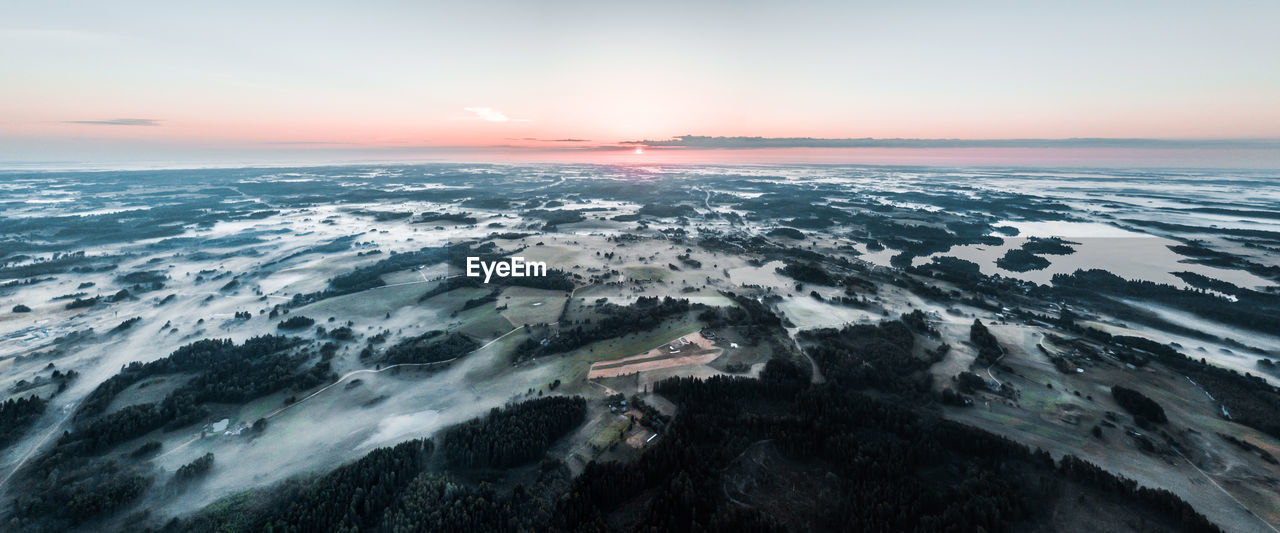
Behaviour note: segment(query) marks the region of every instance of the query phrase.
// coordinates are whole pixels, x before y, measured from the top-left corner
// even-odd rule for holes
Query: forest
[[[755,299],[722,290],[721,294],[735,302],[734,306],[706,307],[698,316],[699,321],[709,329],[724,328],[734,328],[748,344],[754,346],[767,339],[786,333],[781,319],[764,304]]]
[[[556,523],[557,506],[569,485],[569,470],[557,461],[541,461],[532,486],[519,485],[503,491],[485,483],[465,484],[450,480],[448,473],[429,470],[433,454],[442,453],[452,465],[478,459],[476,466],[497,467],[537,461],[551,443],[583,422],[586,401],[579,397],[551,396],[513,404],[447,430],[443,450],[429,440],[413,440],[375,450],[356,461],[319,476],[294,479],[271,488],[232,496],[187,519],[171,519],[161,530],[169,532],[225,531],[230,530],[284,532],[374,531],[541,531]]]
[[[319,476],[291,480],[270,489],[253,491],[231,497],[186,520],[173,518],[161,530],[167,532],[224,531],[316,532],[374,530],[388,507],[397,502],[423,470],[434,448],[431,441],[418,439],[374,450],[356,461]]]
[[[886,393],[905,393],[910,396],[929,391],[930,381],[926,371],[932,362],[911,354],[915,341],[911,330],[902,321],[887,321],[877,325],[853,325],[838,329],[821,329],[802,332],[798,338],[808,353],[828,380],[838,386],[856,390],[874,389]]]
[[[533,334],[517,346],[515,360],[520,361],[531,358],[567,352],[597,341],[655,328],[666,319],[686,313],[695,308],[688,300],[665,297],[660,300],[656,297],[640,297],[632,304],[627,306],[605,303],[598,306],[600,317],[593,319],[587,319],[570,327],[563,327],[557,332],[546,338],[545,344]]]
[[[321,361],[308,368],[300,368],[312,355],[308,352],[293,352],[298,340],[277,336],[260,336],[237,345],[228,340],[203,340],[181,347],[166,357],[146,364],[132,363],[101,384],[89,395],[76,412],[74,429],[61,436],[55,451],[80,455],[93,454],[156,429],[172,430],[201,421],[208,415],[206,403],[241,403],[288,387],[304,390],[334,379],[327,361]],[[103,415],[115,395],[145,378],[188,371],[197,374],[158,402],[131,405]]]
[[[1079,242],[1068,241],[1057,237],[1049,237],[1045,238],[1037,237],[1030,237],[1027,241],[1022,244],[1021,249],[1033,254],[1062,255],[1068,255],[1076,252],[1072,245],[1079,245]]]
[[[911,268],[908,270],[925,276],[935,277],[955,283],[963,287],[969,287],[987,278],[981,272],[981,267],[976,263],[950,256],[933,257],[930,263]]]
[[[792,364],[773,359],[758,380],[718,377],[708,379],[674,378],[660,383],[657,391],[677,403],[681,412],[659,441],[633,462],[591,463],[579,477],[568,480],[561,465],[543,462],[532,485],[503,488],[452,481],[447,473],[425,472],[423,454],[430,454],[430,442],[414,441],[372,452],[368,457],[309,483],[292,485],[295,496],[263,495],[229,506],[217,505],[189,520],[170,522],[169,531],[214,531],[233,523],[246,530],[268,521],[272,531],[314,531],[358,528],[379,531],[512,531],[703,530],[711,531],[860,530],[1014,531],[1051,520],[1048,510],[1069,485],[1082,495],[1061,505],[1088,507],[1091,500],[1120,502],[1131,516],[1119,517],[1148,531],[1219,531],[1186,504],[1167,492],[1142,488],[1068,455],[1056,464],[1048,455],[987,433],[832,385],[808,386],[806,372]],[[816,464],[836,475],[834,504],[808,517],[791,512],[769,513],[789,495],[770,490],[741,495],[736,506],[727,499],[725,490],[735,473],[734,458],[747,448],[772,441],[783,456]]]
[[[440,330],[433,330],[418,336],[406,339],[388,348],[382,356],[381,361],[386,364],[421,364],[448,361],[467,354],[478,348],[480,344],[467,336],[456,332],[447,333]]]
[[[454,224],[469,225],[477,223],[477,219],[466,212],[453,213],[433,212],[422,212],[413,219],[413,223],[423,223],[442,222]]]
[[[996,265],[1000,268],[1014,272],[1025,272],[1047,268],[1051,264],[1049,260],[1023,249],[1017,248],[1007,250],[1005,254],[996,260]]]
[[[301,315],[294,315],[278,323],[277,328],[283,331],[298,330],[307,328],[315,324],[315,320]]]
[[[184,482],[192,481],[207,474],[212,469],[215,457],[213,453],[206,453],[191,462],[181,466],[175,472],[174,477],[175,481]]]
[[[1102,310],[1113,308],[1117,305],[1109,300],[1106,296],[1117,296],[1141,298],[1187,311],[1202,317],[1227,324],[1262,332],[1280,331],[1280,295],[1256,292],[1242,289],[1234,292],[1235,301],[1214,294],[1201,289],[1187,289],[1146,281],[1127,280],[1104,270],[1078,270],[1072,274],[1054,274],[1049,297],[1070,297],[1086,299]]]
[[[828,270],[814,263],[797,262],[791,261],[786,263],[783,267],[776,269],[778,273],[785,275],[801,282],[829,286],[834,286],[837,282],[828,272]]]
[[[474,419],[446,430],[443,439],[443,451],[452,464],[468,467],[507,468],[517,466],[540,458],[550,444],[583,422],[586,414],[586,402],[582,397],[548,396],[494,409],[485,417]]]
[[[644,509],[628,516],[627,528],[690,529],[760,531],[790,529],[929,531],[1011,531],[1047,519],[1043,510],[1066,483],[1086,486],[1095,498],[1120,499],[1152,521],[1150,530],[1214,531],[1218,529],[1170,493],[1143,489],[1069,457],[1057,466],[1044,452],[1034,451],[1006,439],[851,390],[836,383],[806,385],[807,373],[778,359],[769,362],[759,380],[717,377],[707,379],[675,378],[660,383],[655,390],[678,405],[681,411],[662,441],[633,463],[592,464],[576,481],[565,506],[565,529],[595,531],[617,524],[619,509]],[[724,498],[725,467],[747,447],[764,441],[775,442],[784,456],[815,462],[840,477],[835,505],[811,517],[766,513],[777,493],[761,491],[748,510],[731,504]],[[866,347],[886,342],[897,336],[890,325],[887,330],[863,332]],[[643,507],[628,503],[638,498],[649,500]]]
[[[313,357],[307,350],[296,350],[298,339],[268,335],[249,339],[238,345],[229,340],[204,339],[179,348],[166,357],[149,363],[132,363],[98,386],[82,403],[73,418],[73,429],[60,436],[53,447],[18,474],[27,487],[15,503],[15,518],[22,523],[46,522],[54,530],[115,511],[129,503],[155,481],[138,468],[101,454],[108,449],[158,429],[171,430],[201,422],[210,416],[205,403],[241,403],[284,388],[304,390],[335,379],[325,360],[306,367],[305,362]],[[135,404],[104,414],[115,395],[144,379],[182,372],[196,375],[155,403]],[[146,444],[134,451],[142,455],[154,453]],[[208,469],[198,463],[188,470],[194,474]]]
[[[1161,423],[1167,422],[1167,417],[1162,407],[1156,402],[1138,391],[1118,385],[1111,387],[1111,394],[1118,404],[1137,418],[1141,418],[1152,422]],[[1139,426],[1145,426],[1141,422]]]
[[[199,372],[214,371],[220,374],[238,375],[241,379],[254,379],[254,375],[246,370],[236,370],[244,362],[260,361],[269,356],[293,347],[302,342],[297,339],[275,335],[266,335],[248,339],[240,346],[228,339],[203,339],[180,347],[165,357],[148,363],[133,362],[95,388],[81,404],[75,417],[80,420],[101,414],[117,394],[126,388],[148,377],[185,372]]]
[[[4,449],[24,433],[26,429],[32,425],[44,411],[48,402],[35,394],[17,399],[10,399],[0,403],[0,450]]]
[[[445,261],[448,255],[448,247],[426,247],[417,251],[400,253],[393,252],[386,258],[372,265],[361,267],[329,279],[327,289],[307,294],[295,294],[290,302],[291,306],[300,306],[327,298],[353,293],[384,286],[382,275],[423,265],[433,265]]]
[[[1172,347],[1140,337],[1107,335],[1104,340],[1115,348],[1118,354],[1127,351],[1139,350],[1184,375],[1202,388],[1215,400],[1221,403],[1223,416],[1273,436],[1280,437],[1280,389],[1270,384],[1262,378],[1209,364],[1203,359],[1196,359],[1186,356]]]
[[[988,365],[992,364],[999,360],[1003,355],[1003,350],[998,341],[990,331],[979,319],[975,319],[970,330],[970,341],[978,347],[977,363]]]

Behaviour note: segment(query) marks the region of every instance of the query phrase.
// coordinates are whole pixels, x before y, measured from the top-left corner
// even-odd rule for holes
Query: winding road
[[[332,383],[291,404],[279,408],[267,414],[262,418],[269,419],[278,415],[289,409],[302,403],[344,382],[353,376],[361,374],[374,374],[402,367],[411,367],[432,366],[447,363],[478,352],[486,348],[513,333],[526,327],[522,325],[515,328],[472,351],[460,356],[445,360],[426,363],[404,363],[392,365],[378,369],[361,369],[348,372]]]
[[[67,413],[42,436],[19,460],[4,476],[0,481],[0,492],[2,492],[5,486],[15,473],[20,470],[22,466],[34,456],[36,452],[43,448],[54,435],[58,434],[60,429],[64,426],[74,413],[74,403],[65,407]]]

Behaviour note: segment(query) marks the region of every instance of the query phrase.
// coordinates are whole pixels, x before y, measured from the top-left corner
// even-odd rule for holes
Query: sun
[[[643,148],[641,147],[636,147],[633,152],[633,153],[638,155],[643,154],[645,153]]]

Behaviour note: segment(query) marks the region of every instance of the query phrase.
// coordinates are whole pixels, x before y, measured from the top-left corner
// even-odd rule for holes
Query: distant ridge
[[[1073,138],[1051,139],[925,139],[917,138],[846,138],[715,136],[681,135],[666,140],[641,140],[621,141],[625,145],[641,145],[653,147],[677,147],[711,149],[788,148],[845,148],[868,147],[903,148],[1125,148],[1158,149],[1266,149],[1280,150],[1280,139],[1159,139],[1137,138]]]

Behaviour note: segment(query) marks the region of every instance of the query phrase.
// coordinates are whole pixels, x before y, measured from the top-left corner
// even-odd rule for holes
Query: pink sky
[[[160,2],[126,8],[87,1],[72,8],[33,3],[6,10],[0,35],[0,161],[143,161],[289,157],[431,158],[480,156],[598,160],[602,153],[576,149],[683,135],[836,138],[985,139],[1139,138],[1172,139],[1280,139],[1280,38],[1271,23],[1280,18],[1280,4],[1237,2],[1198,4],[1080,2],[1067,6],[956,4],[813,3],[800,8],[753,2],[648,2],[644,4],[500,2],[481,5],[396,2],[364,7],[283,2],[231,2],[192,7]],[[1193,151],[1030,151],[778,150],[755,154],[733,149],[681,155],[650,150],[648,160],[666,159],[999,164],[1003,161],[1084,164],[1203,162],[1228,166],[1276,164],[1275,150],[1203,153]],[[578,143],[530,141],[572,138]]]

